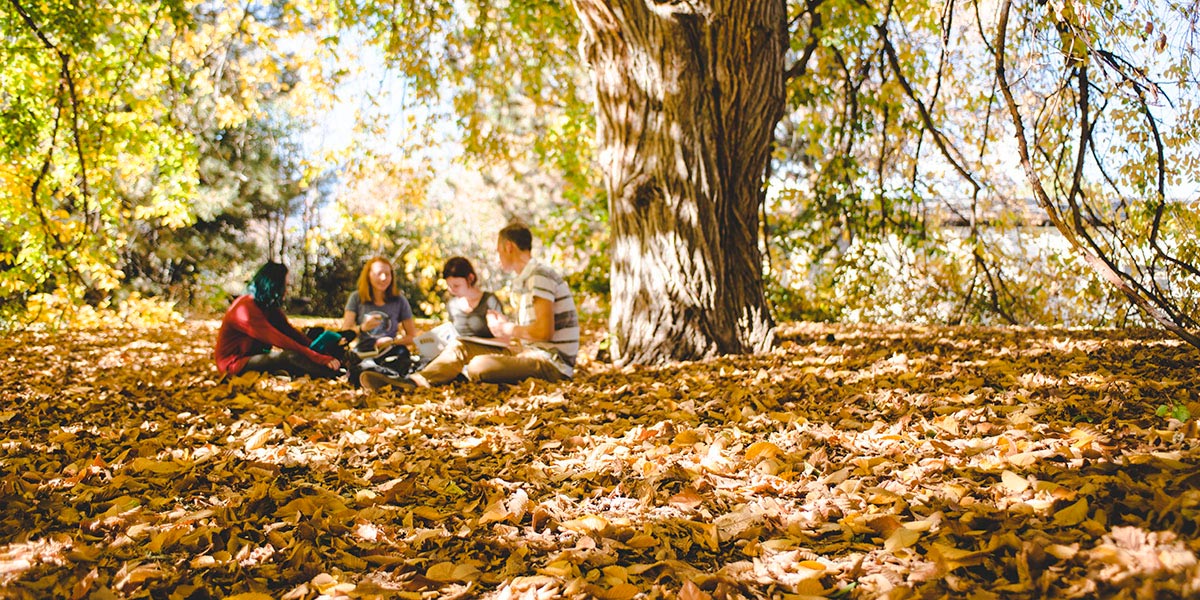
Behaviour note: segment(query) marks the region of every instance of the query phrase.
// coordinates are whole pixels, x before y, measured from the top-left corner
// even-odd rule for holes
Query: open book
[[[501,348],[505,348],[509,346],[508,342],[494,338],[485,338],[474,336],[459,336],[458,339],[465,341],[483,345]]]
[[[457,337],[456,331],[452,323],[444,323],[419,335],[414,339],[414,343],[420,356],[422,365],[427,363],[437,356],[447,345]]]
[[[443,349],[456,339],[499,348],[505,348],[509,345],[503,341],[493,338],[485,338],[474,336],[458,336],[452,323],[447,322],[417,336],[414,340],[420,358],[418,368],[422,367],[440,354]]]

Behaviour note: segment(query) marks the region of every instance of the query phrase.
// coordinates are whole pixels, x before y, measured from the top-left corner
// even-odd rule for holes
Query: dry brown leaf
[[[773,458],[782,454],[782,450],[772,442],[761,441],[752,444],[745,450],[745,460],[749,462],[754,462],[764,459]]]
[[[895,552],[900,549],[908,548],[914,545],[921,537],[921,532],[916,530],[910,529],[904,525],[895,529],[887,539],[884,544],[884,549],[888,552]]]
[[[786,342],[771,352],[651,369],[612,370],[592,361],[571,381],[510,386],[462,384],[380,398],[334,383],[253,375],[218,381],[208,360],[213,325],[189,323],[169,331],[15,333],[17,344],[0,335],[0,422],[0,524],[10,540],[0,548],[0,595],[19,598],[140,596],[185,597],[264,593],[272,597],[447,597],[550,598],[595,596],[765,597],[900,597],[913,594],[961,598],[1000,596],[1109,597],[1141,589],[1187,598],[1200,553],[1188,518],[1200,505],[1191,474],[1200,458],[1199,426],[1155,416],[1158,404],[1182,403],[1196,414],[1197,355],[1147,334],[963,328],[784,325]]]
[[[696,584],[689,580],[683,583],[678,595],[679,600],[711,600],[713,596],[711,596],[700,589]]]
[[[1004,470],[1001,475],[1001,483],[1004,489],[1010,494],[1020,494],[1027,490],[1030,485],[1028,480],[1008,470]]]
[[[1067,527],[1076,525],[1087,519],[1089,506],[1086,498],[1081,498],[1080,500],[1058,511],[1054,515],[1054,524],[1061,527]]]

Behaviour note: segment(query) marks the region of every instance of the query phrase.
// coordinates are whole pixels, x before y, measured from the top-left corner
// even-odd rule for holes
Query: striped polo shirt
[[[534,298],[543,298],[553,302],[554,332],[548,342],[531,342],[529,345],[557,352],[562,361],[556,366],[568,377],[572,376],[579,348],[580,330],[579,321],[574,301],[569,286],[556,270],[535,260],[531,260],[513,283],[512,289],[516,300],[517,314],[517,324],[528,325],[534,321]]]

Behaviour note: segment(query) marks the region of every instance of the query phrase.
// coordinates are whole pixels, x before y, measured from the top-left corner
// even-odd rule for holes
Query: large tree
[[[1194,237],[1197,209],[1169,196],[1168,182],[1196,179],[1195,83],[1194,12],[1179,3],[1117,5],[1105,0],[1052,0],[1025,4],[912,0],[396,0],[167,2],[157,10],[126,0],[82,20],[66,0],[32,3],[8,0],[0,18],[16,51],[0,73],[20,86],[3,90],[5,156],[17,166],[0,189],[17,199],[0,205],[0,292],[44,290],[57,281],[112,284],[109,234],[141,214],[179,221],[197,173],[190,133],[174,124],[175,103],[202,100],[227,127],[252,115],[261,88],[318,82],[303,98],[330,92],[318,83],[338,77],[329,60],[312,60],[291,82],[264,71],[229,91],[214,84],[228,68],[228,39],[262,43],[265,56],[291,56],[268,31],[282,30],[292,42],[304,32],[324,46],[373,40],[413,89],[412,101],[452,107],[466,151],[493,164],[541,162],[542,170],[561,173],[563,203],[607,202],[611,227],[612,327],[618,361],[644,363],[762,350],[771,344],[772,321],[763,297],[762,219],[766,184],[807,182],[791,190],[809,227],[833,247],[864,233],[922,239],[930,203],[955,194],[970,198],[962,219],[971,226],[973,273],[964,308],[979,286],[1005,320],[1022,323],[1013,265],[997,269],[982,225],[993,213],[983,204],[1014,205],[1031,192],[1081,255],[1137,305],[1194,344],[1200,293],[1200,246]],[[122,206],[115,188],[132,181],[149,186],[147,206]],[[594,137],[604,189],[592,190],[591,162],[577,159]],[[1172,118],[1160,98],[1181,99]],[[1013,178],[1018,154],[1025,178]],[[80,264],[80,250],[96,255]]]
[[[648,2],[644,0],[575,0],[585,33],[581,48],[593,75],[600,161],[609,201],[611,231],[612,307],[610,322],[618,362],[649,363],[765,350],[772,342],[774,325],[763,294],[762,261],[758,246],[759,206],[772,134],[783,110],[785,53],[789,46],[784,2],[719,0],[688,2]]]

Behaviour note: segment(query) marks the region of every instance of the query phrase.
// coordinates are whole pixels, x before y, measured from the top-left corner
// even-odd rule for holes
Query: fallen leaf
[[[1068,527],[1076,525],[1087,519],[1088,513],[1088,503],[1086,498],[1081,498],[1080,500],[1056,512],[1054,516],[1054,524],[1061,527]]]

